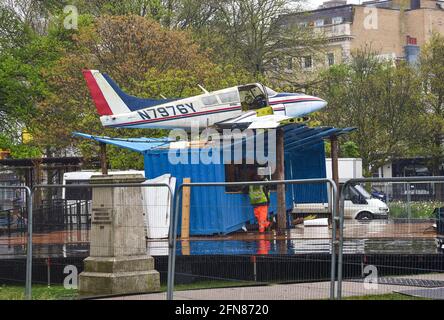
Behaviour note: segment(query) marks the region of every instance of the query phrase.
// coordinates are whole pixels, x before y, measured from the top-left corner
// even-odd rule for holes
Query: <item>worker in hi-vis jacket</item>
[[[254,208],[254,214],[258,222],[259,228],[259,232],[261,233],[265,232],[265,229],[269,227],[271,223],[268,220],[268,209],[270,201],[270,193],[268,187],[263,185],[250,185],[248,195],[249,193],[250,202]],[[257,175],[254,175],[253,181],[262,181],[261,177]]]

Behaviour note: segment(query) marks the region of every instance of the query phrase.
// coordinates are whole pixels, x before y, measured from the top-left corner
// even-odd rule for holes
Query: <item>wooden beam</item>
[[[183,187],[182,198],[182,213],[181,234],[181,239],[189,239],[190,233],[190,200],[191,192],[190,187]],[[191,183],[191,179],[189,178],[184,178],[182,183]]]
[[[285,185],[280,183],[277,187],[277,228],[280,232],[287,228],[286,202]],[[284,132],[282,128],[278,128],[277,131],[276,156],[276,180],[285,180],[284,154]]]
[[[101,142],[100,143],[100,159],[101,171],[103,175],[107,175],[108,174],[107,155],[107,148],[105,143]]]

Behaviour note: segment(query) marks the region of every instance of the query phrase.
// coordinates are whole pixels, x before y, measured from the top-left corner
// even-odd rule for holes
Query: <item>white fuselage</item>
[[[178,128],[189,129],[191,125],[202,127],[207,127],[236,117],[236,123],[248,123],[254,121],[257,116],[255,112],[247,111],[242,110],[237,87],[225,89],[188,98],[172,101],[168,103],[155,106],[131,112],[112,115],[105,115],[100,118],[103,125],[108,127],[125,128],[145,128],[168,129]],[[269,96],[269,103],[273,109],[274,114],[289,117],[300,117],[323,108],[327,104],[323,99],[302,94],[278,93]],[[240,117],[245,113],[245,118]]]

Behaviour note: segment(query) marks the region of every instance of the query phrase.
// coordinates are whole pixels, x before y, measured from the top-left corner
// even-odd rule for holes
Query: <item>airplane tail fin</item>
[[[131,96],[122,91],[119,87],[107,74],[94,70],[84,70],[83,74],[99,115],[103,116],[108,115],[112,115],[126,113],[166,103],[174,100],[168,99],[145,99]]]

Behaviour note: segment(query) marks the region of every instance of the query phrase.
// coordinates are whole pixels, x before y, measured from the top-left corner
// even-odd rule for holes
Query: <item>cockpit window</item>
[[[267,95],[263,91],[263,87],[256,84],[251,84],[249,85],[239,86],[239,92],[242,110],[242,111],[255,110],[263,108],[268,105]]]
[[[269,97],[273,97],[277,95],[278,93],[271,89],[272,88],[266,87],[265,86],[268,96]]]

